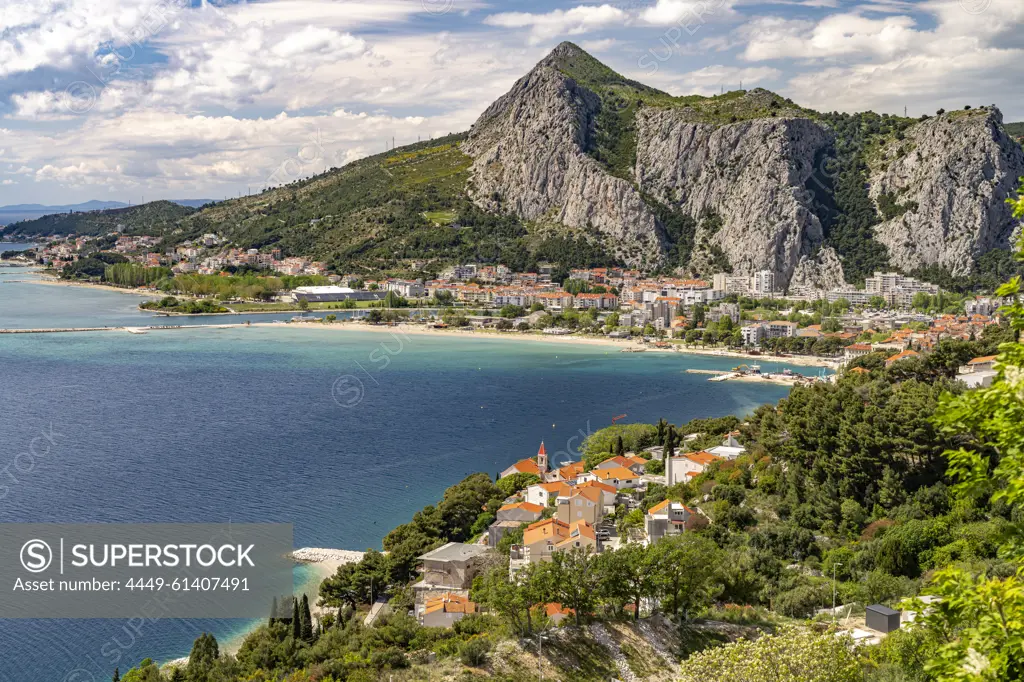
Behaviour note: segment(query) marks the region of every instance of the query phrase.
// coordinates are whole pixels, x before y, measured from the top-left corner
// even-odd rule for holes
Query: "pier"
[[[144,334],[150,331],[189,329],[222,329],[248,326],[244,324],[233,324],[211,325],[198,324],[194,325],[164,325],[140,327],[94,327],[72,328],[42,328],[20,329],[0,329],[0,334],[34,334],[57,333],[106,332],[125,332],[133,334]]]

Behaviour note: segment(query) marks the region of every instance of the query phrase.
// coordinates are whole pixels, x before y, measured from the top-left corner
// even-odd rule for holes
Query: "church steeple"
[[[548,472],[548,459],[545,447],[542,440],[537,456],[537,465],[542,478]]]

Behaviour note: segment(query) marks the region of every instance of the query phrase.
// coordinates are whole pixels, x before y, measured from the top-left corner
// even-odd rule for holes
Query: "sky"
[[[620,73],[679,96],[764,86],[810,108],[826,111],[874,111],[915,116],[968,105],[999,105],[1007,121],[1024,121],[1024,0],[626,0],[622,2],[435,0],[0,0],[0,205],[20,203],[65,204],[94,199],[136,203],[163,198],[221,199],[289,182],[397,145],[468,129],[480,113],[561,41],[572,40]]]

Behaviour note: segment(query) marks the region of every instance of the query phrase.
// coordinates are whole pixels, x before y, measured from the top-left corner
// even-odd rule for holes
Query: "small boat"
[[[140,328],[126,328],[126,331],[131,334],[142,335],[149,333],[147,330]]]

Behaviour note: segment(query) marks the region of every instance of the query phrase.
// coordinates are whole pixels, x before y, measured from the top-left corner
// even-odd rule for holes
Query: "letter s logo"
[[[34,539],[25,543],[21,549],[20,555],[21,563],[26,570],[32,573],[40,573],[46,570],[52,562],[52,552],[50,546],[44,541],[38,539]]]

